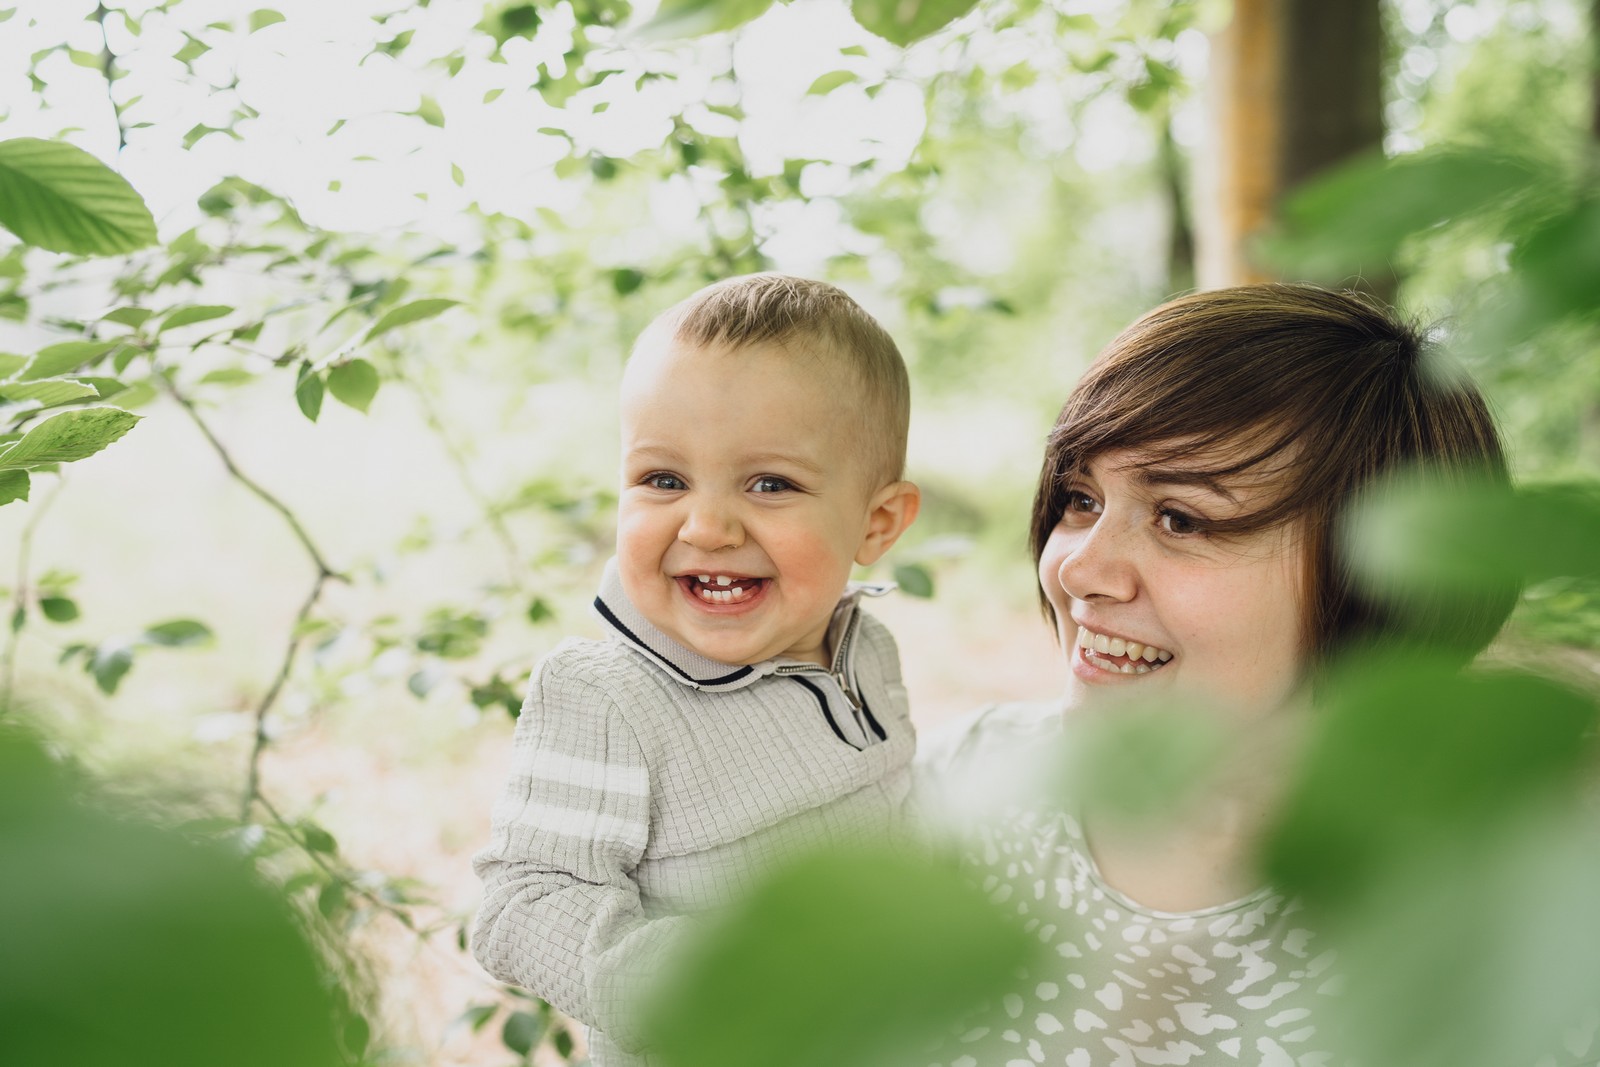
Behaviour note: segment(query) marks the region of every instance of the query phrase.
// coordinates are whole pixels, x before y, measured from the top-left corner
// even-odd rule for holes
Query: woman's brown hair
[[[1071,393],[1050,435],[1033,509],[1031,543],[1036,563],[1064,512],[1071,483],[1090,459],[1113,450],[1139,449],[1142,463],[1165,468],[1178,459],[1196,481],[1262,477],[1281,488],[1269,503],[1253,512],[1206,523],[1214,533],[1242,533],[1288,523],[1302,523],[1308,563],[1304,648],[1313,664],[1353,642],[1398,635],[1474,656],[1497,633],[1515,598],[1500,591],[1473,610],[1409,604],[1403,615],[1360,594],[1337,544],[1342,515],[1360,490],[1385,473],[1414,466],[1444,478],[1475,475],[1508,482],[1504,452],[1486,403],[1470,381],[1440,375],[1423,334],[1362,294],[1303,285],[1267,284],[1201,292],[1164,303],[1128,327],[1103,350]]]

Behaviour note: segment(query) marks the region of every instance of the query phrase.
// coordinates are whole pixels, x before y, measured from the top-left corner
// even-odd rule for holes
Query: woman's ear
[[[916,518],[920,508],[920,488],[908,481],[896,481],[878,490],[869,501],[866,531],[855,557],[855,563],[862,565],[870,565],[882,557]]]

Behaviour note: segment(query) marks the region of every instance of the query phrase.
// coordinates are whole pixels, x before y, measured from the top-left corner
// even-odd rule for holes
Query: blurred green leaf
[[[902,591],[911,596],[928,599],[934,595],[935,587],[931,572],[921,564],[909,563],[897,565],[893,568],[893,579]]]
[[[0,506],[19,500],[28,501],[32,481],[27,471],[19,470],[0,471]]]
[[[85,666],[101,690],[108,695],[113,695],[133,664],[133,650],[125,645],[103,644],[93,649]]]
[[[84,364],[100,358],[119,346],[121,341],[70,341],[47,346],[35,354],[18,376],[19,381],[30,381],[54,377],[76,370]]]
[[[634,31],[633,36],[643,40],[658,40],[693,37],[734,29],[762,15],[772,5],[772,0],[663,0],[652,18]]]
[[[188,619],[176,619],[148,627],[142,634],[142,639],[152,644],[165,647],[190,647],[207,643],[213,639],[212,631],[204,624],[196,620]]]
[[[507,1018],[502,1028],[502,1042],[507,1048],[523,1057],[529,1057],[544,1035],[545,1025],[537,1016],[527,1012],[512,1012]]]
[[[644,274],[636,269],[628,268],[619,268],[611,272],[612,287],[618,295],[627,295],[638,290],[645,280]]]
[[[1388,159],[1368,156],[1339,167],[1294,190],[1282,206],[1282,229],[1262,243],[1261,250],[1268,261],[1292,273],[1312,279],[1334,281],[1388,267],[1403,240],[1446,221],[1460,219],[1532,187],[1539,173],[1525,162],[1495,152],[1439,149]]]
[[[905,46],[942,28],[971,11],[976,5],[976,0],[852,0],[851,7],[856,20],[866,29],[898,45]]]
[[[689,1067],[858,1067],[911,1061],[915,1053],[1042,950],[1011,916],[991,906],[950,857],[862,843],[797,858],[715,919],[657,990],[644,1016],[647,1042],[668,1064]]]
[[[451,308],[459,305],[460,301],[444,298],[425,298],[408,303],[392,309],[383,315],[364,337],[364,341],[369,341],[395,328],[434,317]]]
[[[1334,907],[1360,895],[1373,878],[1420,850],[1489,834],[1495,824],[1512,820],[1577,781],[1592,753],[1590,735],[1598,722],[1595,704],[1550,681],[1518,672],[1463,673],[1452,663],[1411,654],[1367,652],[1349,657],[1318,685],[1315,740],[1268,849],[1268,866],[1275,882],[1317,904]]]
[[[320,414],[324,393],[324,385],[322,379],[308,361],[302,361],[298,372],[295,391],[297,405],[304,416],[314,423]]]
[[[824,95],[843,85],[859,80],[858,75],[851,71],[845,70],[837,70],[820,75],[807,90],[808,95]]]
[[[1090,807],[1131,824],[1154,824],[1180,816],[1185,804],[1215,773],[1229,753],[1265,739],[1265,730],[1248,739],[1232,736],[1219,716],[1189,702],[1180,708],[1134,704],[1079,718],[1071,743],[1064,750],[1068,765],[1052,778],[1068,785],[1074,808]]]
[[[22,469],[43,464],[72,462],[93,455],[120,438],[139,421],[139,417],[115,408],[94,407],[63,412],[46,419],[29,429],[19,441],[0,453],[0,470]]]
[[[130,306],[117,308],[102,316],[102,321],[107,321],[131,327],[137,328],[150,318],[153,313],[151,309]]]
[[[0,141],[0,223],[24,242],[53,251],[86,255],[114,255],[155,244],[157,236],[154,220],[140,195],[119,175],[88,153],[67,143],[27,138]]]
[[[51,621],[59,623],[64,623],[76,620],[80,614],[78,606],[71,598],[57,596],[46,596],[39,599],[39,606],[42,613]]]
[[[332,367],[327,376],[327,387],[334,397],[346,405],[366,413],[372,400],[379,389],[380,381],[376,368],[368,361],[361,359],[353,359]]]
[[[337,844],[333,835],[321,827],[309,822],[303,822],[299,828],[303,844],[310,851],[318,853],[328,854],[337,853]]]
[[[0,385],[0,398],[13,402],[35,401],[42,406],[50,406],[84,398],[100,399],[99,391],[92,385],[74,381],[57,379],[4,385]]]
[[[268,26],[286,21],[286,17],[276,10],[263,8],[252,12],[249,17],[250,32],[256,32]]]
[[[217,305],[193,305],[178,308],[165,317],[157,331],[158,334],[184,326],[214,320],[232,314],[235,309],[229,306]]]
[[[123,811],[112,817],[73,800],[70,781],[36,743],[0,732],[0,870],[28,875],[0,878],[5,965],[0,967],[0,1025],[8,1067],[114,1064],[130,1067],[335,1067],[342,1063],[334,1040],[328,979],[282,902],[240,859],[133,821]]]

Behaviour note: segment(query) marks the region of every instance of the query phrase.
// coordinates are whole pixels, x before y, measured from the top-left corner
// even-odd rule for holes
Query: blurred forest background
[[[585,611],[613,535],[616,380],[632,338],[656,312],[713,278],[769,268],[826,278],[855,294],[899,339],[914,381],[910,474],[925,490],[924,516],[880,571],[903,587],[880,611],[900,637],[916,719],[925,727],[991,699],[1051,697],[1065,675],[1038,614],[1023,534],[1043,436],[1073,381],[1102,344],[1146,308],[1191,287],[1279,276],[1371,288],[1429,323],[1494,400],[1521,478],[1560,489],[1518,513],[1473,512],[1461,524],[1491,529],[1493,558],[1531,584],[1497,656],[1585,693],[1572,735],[1590,741],[1600,619],[1594,479],[1600,474],[1600,138],[1599,6],[1583,0],[925,0],[919,3],[732,0],[489,2],[478,0],[16,0],[0,9],[0,567],[10,624],[0,654],[0,715],[35,730],[102,808],[141,815],[249,857],[317,946],[335,1063],[577,1063],[576,1031],[543,1005],[488,981],[464,950],[464,925],[477,897],[467,858],[482,843],[528,671],[563,634],[595,631]],[[64,1027],[116,1019],[98,948],[55,945],[79,963],[48,988],[0,983]],[[0,871],[0,926],[48,906],[70,875],[19,903],[25,868]],[[197,1008],[123,1018],[134,1044],[191,1024]],[[318,1062],[313,1053],[271,1053],[259,1062]]]

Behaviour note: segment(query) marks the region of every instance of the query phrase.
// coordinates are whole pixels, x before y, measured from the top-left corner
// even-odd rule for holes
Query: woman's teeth
[[[707,574],[695,575],[694,593],[704,602],[716,604],[728,604],[741,602],[753,594],[759,583],[759,579],[736,578],[725,575],[714,576]]]
[[[1173,658],[1172,652],[1152,646],[1092,632],[1080,626],[1078,631],[1077,646],[1085,651],[1086,657],[1095,665],[1107,670],[1127,674],[1144,674],[1160,667]]]

